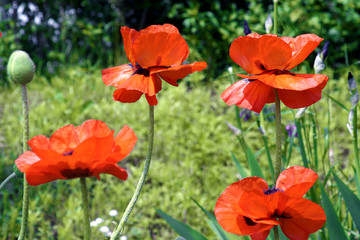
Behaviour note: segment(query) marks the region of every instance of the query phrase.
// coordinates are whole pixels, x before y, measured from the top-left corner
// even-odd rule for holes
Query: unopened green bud
[[[12,52],[7,67],[7,72],[10,79],[14,82],[18,84],[24,85],[32,81],[33,77],[34,77],[35,71],[36,68],[34,63],[30,57],[26,52],[19,50]]]

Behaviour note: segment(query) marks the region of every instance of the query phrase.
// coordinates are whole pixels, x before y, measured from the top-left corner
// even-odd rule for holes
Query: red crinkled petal
[[[262,178],[256,177],[250,177],[234,183],[228,186],[218,199],[214,211],[215,215],[220,225],[227,231],[235,234],[242,235],[247,235],[252,234],[259,231],[263,231],[271,228],[273,226],[268,224],[256,223],[249,218],[245,216],[243,211],[240,206],[240,202],[242,198],[243,193],[249,191],[262,192],[263,194],[263,189],[267,189],[268,187],[267,183]]]
[[[134,132],[131,128],[126,125],[121,129],[121,130],[116,136],[114,140],[114,145],[113,149],[114,155],[113,153],[111,157],[106,160],[111,162],[116,163],[120,161],[127,156],[128,156],[136,144],[137,138]]]
[[[309,200],[301,198],[290,198],[284,211],[285,215],[291,216],[288,218],[279,218],[281,228],[283,232],[289,239],[296,240],[304,240],[308,239],[310,233],[313,233],[319,230],[324,224],[326,220],[326,216],[324,211],[321,206]]]
[[[254,76],[251,76],[250,79],[255,78],[267,85],[273,87],[273,88],[290,90],[301,91],[317,87],[324,82],[327,82],[328,78],[326,75],[320,74],[297,74],[284,71],[273,71]]]
[[[282,190],[287,196],[296,197],[302,197],[310,189],[317,179],[318,175],[312,170],[304,167],[297,166],[293,166],[283,171],[279,176],[276,182],[276,188]]]
[[[321,94],[322,90],[326,85],[328,77],[325,82],[324,80],[321,84],[314,88],[309,89],[302,91],[297,91],[281,89],[278,89],[278,94],[281,101],[288,107],[293,109],[307,107],[315,103],[321,99]]]
[[[177,81],[178,80],[183,78],[192,73],[196,71],[200,71],[206,68],[208,63],[204,62],[196,62],[188,65],[181,65],[169,68],[164,68],[151,70],[152,74],[154,72],[158,73],[159,76],[168,83],[174,86],[178,86]]]
[[[25,173],[30,166],[35,163],[39,161],[40,159],[36,154],[30,151],[27,151],[22,154],[15,160],[15,164],[16,164],[18,169],[22,172]]]
[[[169,24],[165,24],[161,25],[154,25],[148,26],[148,27],[144,29],[139,31],[140,34],[152,34],[160,32],[165,32],[170,34],[175,33],[175,34],[179,34],[179,32],[177,28],[173,25]]]
[[[283,69],[289,70],[293,68],[305,60],[311,52],[313,52],[323,39],[314,34],[302,34],[304,35],[300,35],[295,38],[287,37],[280,38],[284,41],[291,47],[292,51],[292,55],[288,62],[287,66]]]
[[[250,35],[243,37],[241,36],[234,40],[230,47],[229,54],[232,60],[243,68],[247,72],[250,74],[258,74],[262,73],[267,70],[280,69],[284,69],[292,55],[291,47],[282,40],[276,36],[272,35],[263,35],[259,37],[256,35]]]
[[[124,48],[129,61],[135,66],[136,65],[136,61],[133,54],[132,48],[133,48],[132,46],[135,40],[139,34],[136,30],[130,28],[125,26],[126,27],[121,27],[121,33],[123,38]]]
[[[125,169],[122,168],[115,164],[108,162],[102,162],[98,164],[97,164],[92,171],[93,172],[93,176],[96,176],[100,181],[100,179],[99,175],[103,173],[108,174],[110,174],[122,180],[126,180],[128,175]]]
[[[55,151],[60,154],[63,154],[73,150],[80,142],[80,141],[75,131],[75,127],[72,125],[68,125],[59,129],[53,133],[49,140],[51,145],[51,149]],[[38,155],[41,159],[42,157]]]
[[[221,94],[221,98],[229,105],[233,105],[234,104],[240,107],[248,109],[254,111],[258,113],[264,108],[265,103],[274,101],[274,89],[258,80],[250,81],[244,80],[240,80],[229,87]]]
[[[258,232],[251,235],[250,234],[251,240],[266,240],[270,232],[270,230],[266,230],[264,231]]]
[[[156,95],[150,96],[147,94],[145,94],[145,96],[150,106],[151,104],[152,106],[157,105],[158,101],[157,100]]]
[[[130,64],[126,64],[115,67],[109,68],[102,70],[102,78],[105,85],[107,86],[111,85],[112,86],[119,85],[123,82],[130,78],[135,72],[137,68]]]
[[[86,121],[81,125],[75,128],[75,130],[79,138],[80,142],[81,142],[91,137],[105,137],[111,135],[113,135],[114,131],[111,131],[105,123],[99,120],[95,120],[91,119]]]
[[[138,101],[143,94],[141,91],[133,90],[129,90],[122,88],[123,89],[118,89],[114,91],[113,96],[114,100],[119,101],[123,103],[130,103]]]
[[[143,68],[155,67],[157,66],[162,67],[166,67],[179,65],[185,61],[189,54],[188,46],[186,42],[181,35],[173,33],[163,32],[159,32],[151,34],[140,34],[133,44],[133,52],[137,63]]]

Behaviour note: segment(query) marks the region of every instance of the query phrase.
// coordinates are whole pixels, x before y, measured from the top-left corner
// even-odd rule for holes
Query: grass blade
[[[192,199],[199,208],[206,214],[210,221],[209,222],[210,227],[211,227],[214,232],[219,238],[219,239],[224,240],[228,240],[228,237],[227,237],[225,232],[221,226],[220,226],[215,217],[212,213],[209,212],[200,205],[196,200]]]
[[[322,185],[323,184],[319,184],[321,191],[323,205],[327,219],[326,223],[327,230],[328,228],[329,238],[331,240],[337,240],[341,239],[345,240],[348,239],[344,231],[333,206],[331,202]]]
[[[347,207],[355,223],[358,230],[360,230],[360,210],[359,205],[360,207],[360,201],[354,193],[349,189],[347,185],[342,182],[334,172],[332,172],[335,180],[344,199]]]
[[[239,161],[233,153],[232,151],[231,154],[231,155],[237,169],[242,179],[243,178],[248,177],[248,175],[245,170],[241,165]]]
[[[183,237],[187,240],[207,240],[207,238],[203,236],[203,235],[186,224],[179,221],[166,214],[166,213],[158,209],[156,209],[157,212],[178,234]]]

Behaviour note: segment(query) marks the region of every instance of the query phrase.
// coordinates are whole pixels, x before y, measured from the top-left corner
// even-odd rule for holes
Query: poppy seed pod
[[[30,57],[26,52],[19,50],[15,50],[11,55],[7,66],[7,70],[9,78],[14,82],[18,84],[24,85],[32,81],[33,77],[34,77],[35,71],[36,68],[34,63]]]

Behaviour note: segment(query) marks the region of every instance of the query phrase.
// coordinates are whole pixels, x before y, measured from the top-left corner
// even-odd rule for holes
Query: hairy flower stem
[[[29,116],[28,105],[27,88],[26,84],[21,86],[22,105],[23,117],[24,117],[23,122],[23,152],[25,152],[29,150],[28,146],[27,141],[29,141]],[[25,176],[24,175],[23,188],[23,203],[22,214],[21,229],[19,235],[18,240],[24,240],[26,235],[28,222],[29,206],[29,185],[26,180]]]
[[[275,111],[276,131],[276,150],[275,169],[275,174],[274,178],[276,182],[276,180],[280,174],[281,170],[281,155],[282,151],[281,147],[282,141],[281,137],[282,133],[281,128],[281,115],[280,100],[276,88],[275,90]]]
[[[84,227],[84,240],[90,240],[91,238],[90,222],[89,209],[88,192],[87,190],[86,179],[87,178],[83,177],[81,178],[80,179],[81,185],[82,201],[83,215],[84,223],[83,221]]]
[[[148,146],[146,158],[144,168],[142,173],[139,179],[137,186],[133,195],[125,211],[119,224],[113,233],[110,239],[111,240],[115,240],[119,238],[124,229],[124,227],[128,219],[130,214],[133,209],[140,194],[143,186],[145,182],[147,176],[151,161],[153,147],[154,137],[154,106],[150,105],[149,106],[149,123],[148,142]]]

